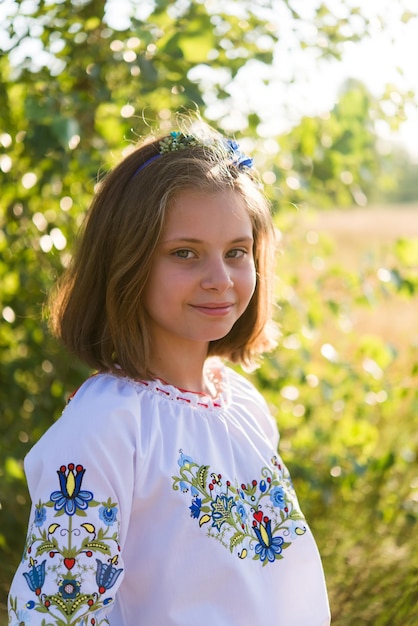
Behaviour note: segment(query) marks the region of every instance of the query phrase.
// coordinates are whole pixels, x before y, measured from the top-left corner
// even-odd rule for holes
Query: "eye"
[[[247,254],[247,250],[243,248],[235,248],[227,252],[227,258],[229,258],[238,259],[243,257]]]
[[[190,259],[194,257],[195,256],[193,252],[193,251],[186,249],[181,249],[173,252],[173,255],[178,258],[183,259]]]

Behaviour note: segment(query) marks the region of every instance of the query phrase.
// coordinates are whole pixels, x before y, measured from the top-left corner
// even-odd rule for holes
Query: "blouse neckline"
[[[170,400],[197,408],[218,410],[224,407],[227,402],[226,386],[225,381],[226,373],[224,367],[220,359],[207,359],[205,366],[205,375],[216,390],[216,397],[212,397],[211,395],[204,392],[196,392],[178,388],[160,379],[143,380],[139,378],[135,381],[149,391]]]

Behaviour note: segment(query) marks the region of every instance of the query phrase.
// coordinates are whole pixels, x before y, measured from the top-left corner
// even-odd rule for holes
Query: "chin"
[[[218,334],[213,334],[205,341],[210,342],[217,341],[222,339],[228,335],[231,330],[232,329],[230,329],[226,331]]]

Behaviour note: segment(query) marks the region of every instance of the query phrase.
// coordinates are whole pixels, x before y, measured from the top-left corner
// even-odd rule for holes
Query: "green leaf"
[[[98,541],[92,540],[94,541],[90,541],[85,544],[85,548],[90,549],[93,551],[98,551],[104,554],[110,554],[110,550],[109,546],[104,543]]]
[[[246,536],[245,534],[240,532],[235,532],[237,533],[234,533],[230,540],[230,551],[232,552],[234,548],[238,545],[242,543]]]
[[[37,547],[36,554],[38,556],[46,552],[48,552],[56,548],[58,543],[54,542],[44,542]]]
[[[204,465],[200,466],[197,472],[197,482],[201,489],[206,489],[207,476],[208,474],[209,466],[207,465]]]

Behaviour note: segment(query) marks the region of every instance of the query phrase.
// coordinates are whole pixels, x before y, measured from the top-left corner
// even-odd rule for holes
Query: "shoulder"
[[[100,373],[89,378],[79,387],[71,397],[64,409],[61,417],[57,423],[64,424],[69,421],[73,424],[78,423],[80,428],[85,430],[87,423],[92,426],[104,428],[115,420],[122,423],[128,423],[130,418],[137,416],[140,412],[141,400],[138,386],[132,380],[105,373]]]
[[[231,409],[239,411],[240,415],[249,421],[264,433],[262,434],[270,440],[276,449],[278,445],[279,435],[276,422],[272,416],[266,401],[263,396],[249,379],[231,368],[225,366],[225,379],[229,388],[230,402]]]
[[[140,430],[141,406],[141,388],[129,379],[107,374],[98,374],[87,379],[75,392],[65,407],[61,416],[43,435],[28,454],[50,453],[53,448],[65,442],[66,446],[71,449],[91,448],[101,445],[106,447],[111,446],[131,449],[136,446]]]
[[[116,408],[129,407],[133,408],[139,406],[139,385],[132,380],[128,378],[107,373],[100,373],[90,377],[72,394],[65,410],[84,409],[101,409],[105,408],[108,411]]]
[[[229,367],[225,367],[225,375],[233,400],[236,400],[240,398],[244,401],[256,403],[265,410],[268,411],[267,403],[262,395],[248,378]]]
[[[76,392],[65,408],[60,418],[38,440],[25,457],[25,470],[32,487],[40,480],[47,468],[58,468],[69,463],[79,464],[88,469],[90,478],[111,472],[114,481],[124,474],[127,485],[129,476],[136,472],[135,468],[146,456],[149,444],[152,420],[141,419],[144,412],[144,396],[141,386],[129,379],[107,374],[99,374],[86,380]]]

